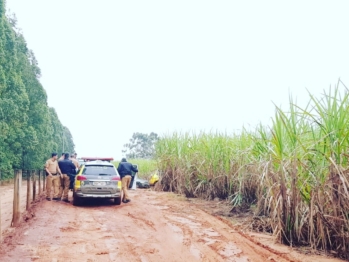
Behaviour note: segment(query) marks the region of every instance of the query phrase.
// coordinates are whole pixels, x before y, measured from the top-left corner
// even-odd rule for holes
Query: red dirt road
[[[0,186],[0,202],[1,222],[2,232],[4,233],[8,233],[14,229],[10,228],[12,219],[13,207],[14,187],[13,183],[8,185]],[[25,180],[25,182],[23,181],[21,186],[20,211],[24,213],[26,206],[26,199],[27,185]]]
[[[81,207],[75,207],[71,204],[45,200],[36,207],[36,216],[18,228],[7,237],[1,246],[0,255],[0,261],[65,261],[142,261],[232,261],[238,262],[249,261],[257,262],[262,261],[299,261],[308,262],[313,261],[322,262],[339,260],[316,256],[308,256],[299,254],[287,247],[280,252],[268,247],[263,246],[238,231],[230,224],[206,213],[193,204],[173,194],[138,189],[131,192],[132,199],[130,203],[119,206],[113,206],[109,200],[94,201]]]

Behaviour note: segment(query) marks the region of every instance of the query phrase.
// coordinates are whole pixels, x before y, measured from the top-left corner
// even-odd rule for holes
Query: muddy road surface
[[[3,234],[7,234],[11,231],[13,231],[13,228],[9,227],[11,226],[13,209],[14,186],[13,184],[10,184],[6,185],[0,186],[0,201],[1,223],[1,230]],[[25,211],[26,207],[26,198],[27,186],[26,182],[22,182],[21,186],[20,201],[20,210],[22,214]]]
[[[308,256],[300,254],[284,246],[281,252],[273,247],[266,246],[238,231],[228,222],[205,212],[192,203],[177,195],[138,189],[130,192],[132,199],[131,203],[114,206],[109,200],[97,200],[86,203],[80,207],[76,207],[69,203],[44,200],[36,206],[35,217],[26,222],[5,238],[1,246],[0,255],[0,261],[48,261],[52,262],[83,261],[143,261],[169,261],[234,261],[238,262],[249,261],[258,262],[279,261],[341,261],[318,256]]]

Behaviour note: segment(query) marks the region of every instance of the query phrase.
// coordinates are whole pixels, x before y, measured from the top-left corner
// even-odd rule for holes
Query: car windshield
[[[81,173],[88,176],[91,175],[102,175],[113,176],[117,175],[117,174],[114,167],[113,166],[93,165],[87,165],[86,167],[85,165],[83,172]]]

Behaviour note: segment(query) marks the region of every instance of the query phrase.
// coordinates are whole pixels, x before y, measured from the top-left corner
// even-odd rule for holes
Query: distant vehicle
[[[150,186],[149,182],[147,180],[143,179],[137,177],[135,180],[136,180],[136,186],[139,188],[149,188]]]
[[[73,192],[73,206],[81,205],[84,200],[94,198],[106,198],[113,199],[113,203],[116,205],[120,205],[122,200],[122,189],[120,176],[117,171],[114,165],[109,161],[114,160],[111,158],[83,158],[85,161],[80,167],[76,176],[75,177]]]

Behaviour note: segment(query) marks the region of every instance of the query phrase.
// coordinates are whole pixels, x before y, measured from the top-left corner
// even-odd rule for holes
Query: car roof
[[[85,166],[92,165],[97,165],[110,166],[114,166],[113,164],[107,161],[97,160],[93,161],[88,161],[84,163]]]

